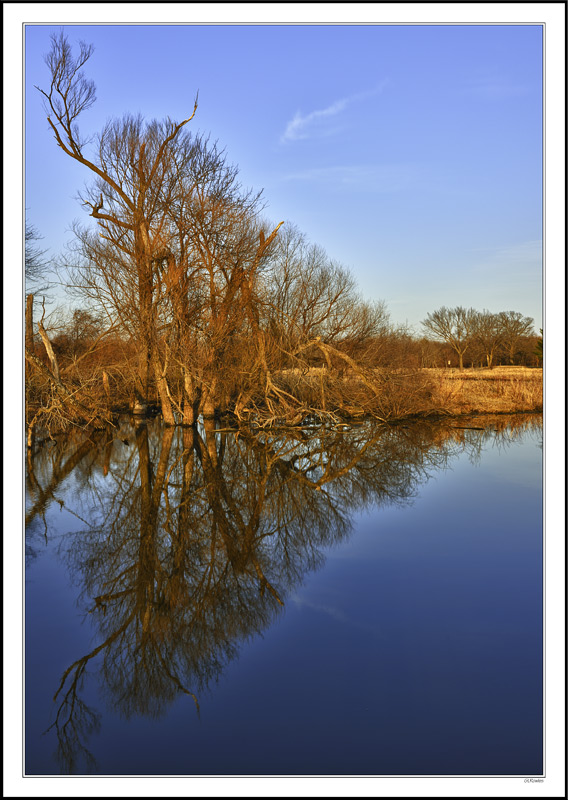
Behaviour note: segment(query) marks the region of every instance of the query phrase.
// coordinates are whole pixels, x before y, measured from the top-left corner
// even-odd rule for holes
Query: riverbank
[[[310,422],[328,422],[334,424],[369,417],[392,423],[408,419],[500,414],[539,413],[543,411],[543,372],[541,368],[507,367],[500,366],[493,369],[429,369],[385,371],[368,371],[366,375],[358,375],[352,372],[333,378],[325,367],[313,368],[303,374],[298,370],[287,370],[272,374],[275,390],[288,399],[296,399],[291,414],[282,414],[264,407],[260,402],[245,414],[237,415],[231,412],[219,412],[215,414],[239,425],[258,427],[300,427]],[[93,414],[90,419],[79,415],[63,414],[54,415],[50,408],[40,411],[37,405],[29,403],[27,407],[28,418],[36,417],[39,429],[45,427],[50,436],[72,426],[100,428],[119,415],[133,413],[133,407],[125,400],[105,407],[100,397],[93,405]],[[155,396],[144,414],[139,414],[138,418],[158,416],[160,412],[159,400]],[[86,405],[91,398],[85,397],[81,405]]]

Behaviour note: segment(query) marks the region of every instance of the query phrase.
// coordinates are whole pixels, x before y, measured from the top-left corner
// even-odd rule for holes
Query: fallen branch
[[[35,354],[26,349],[25,355],[26,360],[33,364],[42,376],[50,382],[64,404],[69,404],[85,418],[91,422],[98,417],[106,423],[116,427],[112,420],[111,413],[104,409],[91,410],[74,396],[74,395],[62,382],[58,373],[54,374]]]

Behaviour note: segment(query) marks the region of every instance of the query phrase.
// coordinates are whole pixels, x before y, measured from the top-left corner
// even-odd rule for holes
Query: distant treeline
[[[475,317],[476,323],[464,337],[460,338],[458,351],[450,336],[418,335],[405,326],[397,326],[390,323],[383,305],[382,310],[382,330],[358,342],[335,342],[338,350],[355,357],[364,357],[369,366],[401,368],[460,368],[460,350],[464,368],[478,368],[502,366],[542,367],[542,335],[535,335],[532,319],[513,311],[496,313],[470,311]],[[108,331],[101,316],[84,308],[77,307],[69,312],[60,309],[51,315],[49,325],[51,346],[65,372],[81,359],[85,371],[105,369],[116,375],[132,371],[132,358],[136,359],[137,347],[127,332],[119,329]],[[37,333],[37,322],[34,328],[34,352],[49,367],[49,361],[45,347]],[[313,367],[326,366],[325,356],[317,351],[306,356],[306,365]]]

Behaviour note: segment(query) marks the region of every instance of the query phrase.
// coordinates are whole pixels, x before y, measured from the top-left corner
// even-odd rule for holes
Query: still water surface
[[[28,459],[26,513],[25,678],[25,774],[174,775],[533,775],[542,774],[542,419],[518,416],[448,424],[412,424],[389,429],[366,424],[342,431],[317,429],[254,435],[215,431],[213,423],[196,431],[164,429],[156,422],[135,426],[125,419],[115,436],[88,441],[77,436],[39,447]]]

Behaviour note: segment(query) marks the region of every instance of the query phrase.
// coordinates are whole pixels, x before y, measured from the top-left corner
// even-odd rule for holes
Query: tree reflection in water
[[[66,668],[54,696],[56,708],[54,721],[48,730],[57,732],[59,769],[65,774],[96,767],[86,745],[90,735],[100,727],[99,715],[80,699],[81,684],[88,666],[96,661],[102,687],[110,705],[124,715],[160,716],[181,693],[191,698],[199,714],[198,694],[217,679],[243,643],[269,627],[293,588],[323,563],[325,549],[351,534],[350,513],[365,506],[409,502],[431,471],[447,467],[453,456],[465,450],[475,459],[488,435],[505,443],[514,433],[510,418],[495,418],[489,428],[420,423],[391,427],[364,424],[341,430],[305,429],[283,432],[219,431],[212,420],[195,429],[162,428],[158,422],[122,428],[120,438],[61,443],[40,450],[28,460],[29,509],[25,519],[32,539],[50,501],[66,502],[56,495],[61,482],[72,472],[79,483],[80,518],[89,520],[87,528],[62,538],[61,552],[81,590],[80,602],[98,630],[99,644]],[[539,424],[534,417],[515,417],[517,431]]]

